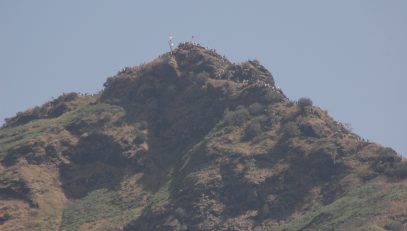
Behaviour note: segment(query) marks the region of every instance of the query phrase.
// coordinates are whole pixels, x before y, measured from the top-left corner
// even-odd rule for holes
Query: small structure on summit
[[[191,36],[191,40],[186,42],[181,43],[178,47],[180,47],[187,48],[185,47],[191,48],[195,46],[200,46],[196,39],[196,37],[197,36],[193,35]],[[172,34],[169,34],[168,39],[168,43],[170,50],[171,54],[173,53],[175,44],[174,45],[173,38]]]
[[[173,38],[172,34],[169,34],[169,38],[168,43],[170,48],[171,54],[173,51],[174,43],[173,42]]]

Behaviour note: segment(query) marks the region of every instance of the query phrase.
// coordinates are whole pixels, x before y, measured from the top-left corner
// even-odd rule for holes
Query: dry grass
[[[40,230],[53,230],[58,229],[62,219],[62,212],[67,200],[59,185],[58,172],[57,168],[51,168],[48,166],[43,166],[25,165],[20,167],[20,172],[32,191],[34,200],[38,205],[40,209],[37,211],[36,216],[29,220],[33,220],[32,226],[36,227]]]

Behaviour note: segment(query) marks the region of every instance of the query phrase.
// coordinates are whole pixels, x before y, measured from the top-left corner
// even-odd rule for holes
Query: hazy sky
[[[310,97],[315,104],[327,110],[338,121],[351,123],[355,132],[368,139],[393,148],[407,155],[407,57],[407,0],[351,0],[329,1],[324,0],[238,1],[217,1],[213,0],[197,1],[135,1],[71,0],[67,1],[43,0],[1,0],[0,8],[0,121],[30,107],[40,105],[64,92],[94,92],[101,89],[106,78],[113,75],[123,67],[136,65],[150,60],[168,50],[167,38],[169,33],[173,34],[176,42],[187,41],[193,33],[202,45],[215,49],[235,62],[257,59],[271,71],[277,83],[292,100],[303,96]]]

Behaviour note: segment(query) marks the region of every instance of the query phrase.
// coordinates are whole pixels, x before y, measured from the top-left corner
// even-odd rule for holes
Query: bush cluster
[[[245,138],[250,139],[255,137],[259,135],[263,132],[261,124],[258,122],[252,122],[245,130]]]
[[[298,124],[294,122],[287,122],[282,129],[282,133],[287,137],[293,137],[297,136],[301,134]]]
[[[403,161],[401,157],[399,157],[395,151],[390,148],[381,148],[380,153],[380,154],[376,159],[373,166],[374,170],[378,172],[383,173],[389,177],[400,179],[404,179],[407,178],[407,161]]]
[[[297,102],[299,107],[302,109],[309,106],[312,106],[313,104],[312,100],[310,98],[302,97],[297,101],[299,102]]]
[[[224,120],[227,125],[230,125],[237,126],[241,125],[249,119],[250,115],[249,111],[243,106],[239,106],[233,111],[231,111],[228,109],[227,108],[224,114]]]
[[[251,115],[258,115],[264,112],[265,109],[263,105],[259,103],[255,102],[256,103],[251,104],[248,109]]]
[[[390,176],[400,179],[404,179],[407,178],[407,161],[403,161],[395,164],[393,168],[389,168],[386,173]]]
[[[284,99],[281,94],[275,91],[267,91],[264,95],[264,100],[268,103],[280,102],[284,100]]]

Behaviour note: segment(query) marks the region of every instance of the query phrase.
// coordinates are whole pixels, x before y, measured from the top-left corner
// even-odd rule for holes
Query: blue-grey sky
[[[79,0],[62,1],[48,0],[2,0],[0,6],[0,121],[12,116],[17,112],[41,104],[65,92],[95,92],[101,89],[106,78],[113,75],[124,66],[131,66],[146,62],[163,53],[168,51],[167,36],[172,33],[176,42],[187,41],[193,33],[202,45],[215,49],[235,62],[257,59],[271,71],[277,83],[292,100],[303,96],[311,98],[315,104],[327,110],[338,121],[351,123],[355,132],[368,139],[392,148],[407,156],[407,90],[407,0],[345,0],[337,1],[315,0],[245,1],[185,0],[181,1]]]

